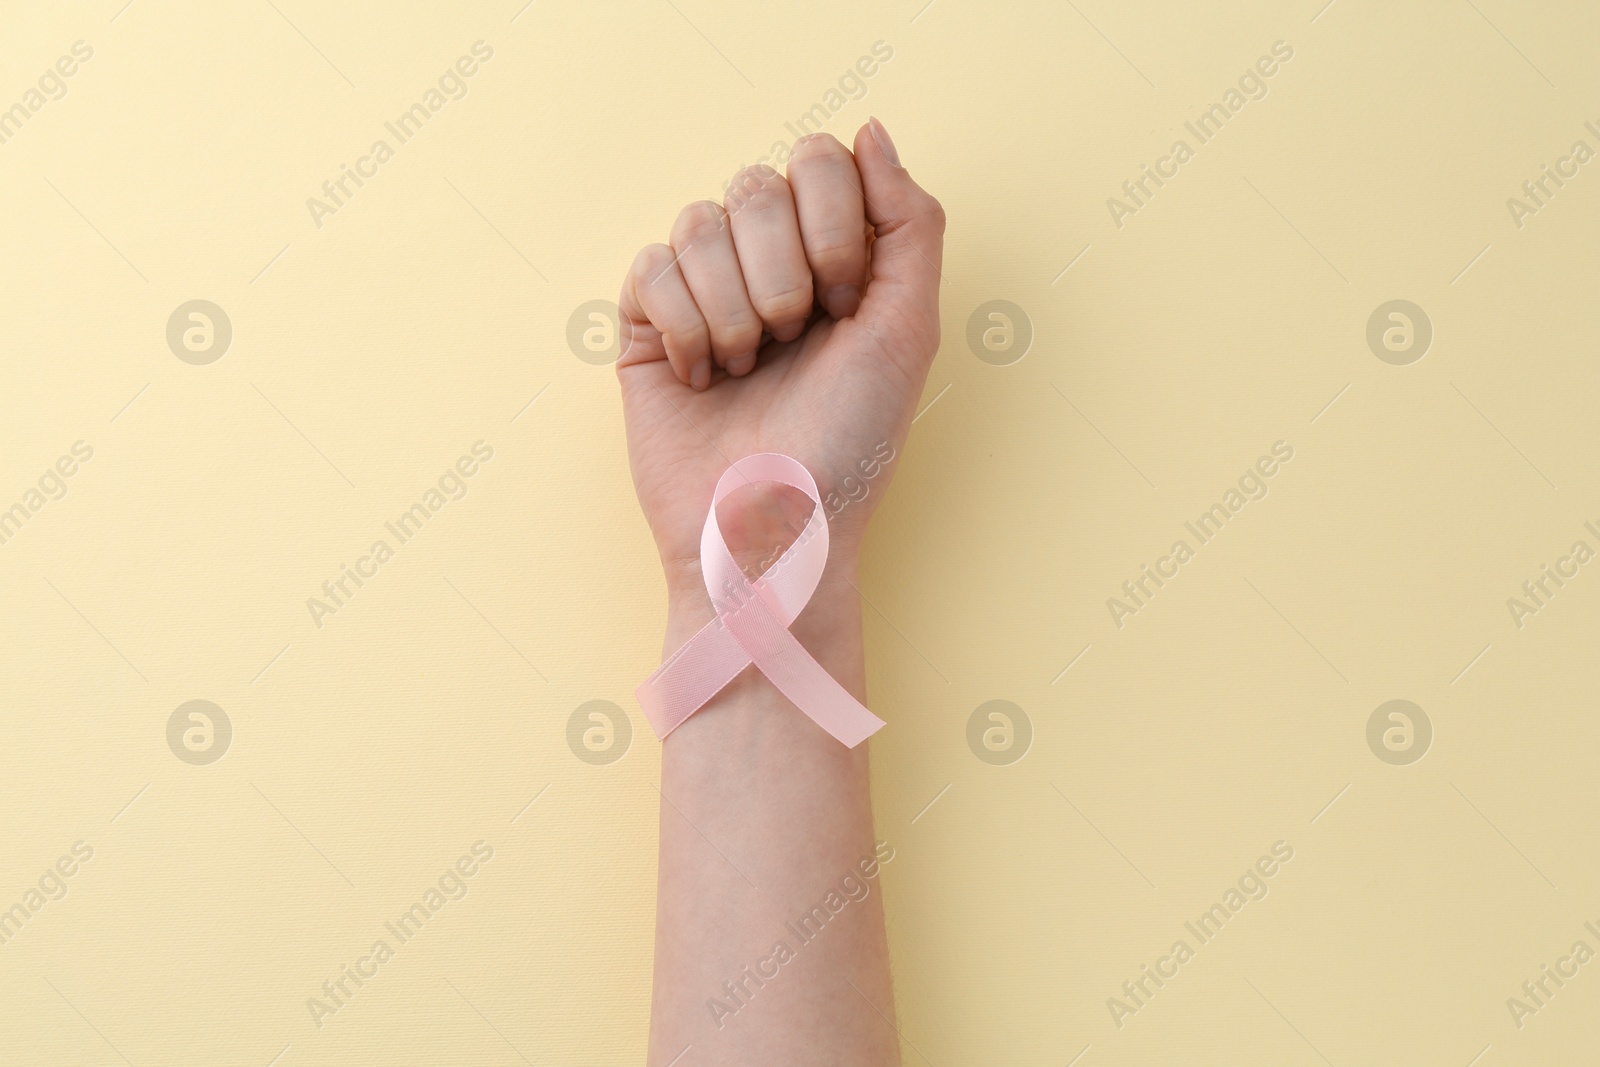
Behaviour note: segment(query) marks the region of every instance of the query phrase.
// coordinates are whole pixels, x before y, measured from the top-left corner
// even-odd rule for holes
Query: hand
[[[808,467],[825,498],[846,477],[862,478],[862,466],[900,450],[939,340],[938,293],[945,213],[903,170],[886,131],[875,118],[857,132],[853,154],[829,134],[815,134],[795,144],[786,179],[767,167],[746,168],[734,181],[722,206],[703,200],[681,211],[667,244],[648,245],[637,256],[619,296],[623,353],[617,365],[636,491],[655,537],[672,597],[706,601],[699,568],[699,536],[715,483],[731,462],[763,450],[789,454]],[[812,503],[792,489],[767,485],[733,494],[722,506],[718,519],[740,564],[771,559],[804,525]],[[892,472],[887,468],[873,478],[867,497],[842,509],[830,524],[830,572],[852,573],[865,525]]]

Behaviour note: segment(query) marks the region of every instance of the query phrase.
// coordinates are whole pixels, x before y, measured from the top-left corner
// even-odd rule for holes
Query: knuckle
[[[636,256],[633,267],[633,273],[637,279],[647,285],[653,283],[672,263],[676,254],[669,245],[657,243],[645,246]]]
[[[788,168],[791,174],[797,169],[807,170],[818,167],[836,167],[852,159],[850,152],[832,134],[816,133],[807,136],[796,142],[792,149]]]
[[[859,266],[864,269],[867,257],[864,237],[850,230],[836,228],[805,235],[805,248],[807,257],[815,272],[836,271]]]
[[[743,316],[713,325],[711,329],[711,339],[714,349],[727,354],[738,354],[752,350],[758,345],[762,331],[761,321],[753,316]]]
[[[790,202],[791,196],[787,181],[770,167],[763,164],[745,168],[736,175],[724,198],[724,204],[728,212],[733,213],[742,210],[761,210]]]
[[[813,301],[812,286],[808,280],[800,286],[773,294],[765,294],[756,300],[756,309],[764,321],[771,323],[788,323],[807,317],[810,313]]]
[[[707,330],[703,321],[691,320],[686,317],[664,324],[662,331],[665,341],[674,352],[691,354],[704,350],[708,342]]]
[[[681,246],[709,239],[724,229],[727,215],[723,207],[710,201],[702,200],[688,205],[682,209],[673,227],[673,244]]]

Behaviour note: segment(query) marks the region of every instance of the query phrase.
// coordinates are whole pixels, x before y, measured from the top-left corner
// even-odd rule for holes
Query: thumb
[[[926,362],[937,348],[939,331],[938,297],[945,214],[938,200],[921,188],[901,165],[895,146],[881,123],[873,117],[856,134],[853,149],[861,179],[867,221],[872,225],[875,237],[871,250],[870,281],[855,319],[875,334],[893,351],[903,350],[907,341],[912,345],[914,356]]]

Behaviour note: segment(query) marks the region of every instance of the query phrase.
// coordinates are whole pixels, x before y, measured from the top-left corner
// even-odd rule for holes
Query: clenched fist
[[[622,355],[618,363],[633,477],[675,595],[705,600],[699,569],[699,535],[715,482],[731,462],[757,452],[783,452],[806,464],[824,494],[900,449],[940,338],[938,298],[944,215],[941,205],[909,176],[882,124],[873,119],[856,134],[852,151],[828,134],[815,134],[796,143],[784,177],[764,165],[740,172],[721,205],[704,201],[683,208],[666,243],[642,248],[621,288]],[[771,558],[803,525],[812,503],[791,489],[769,486],[742,490],[723,504],[718,517],[740,563]],[[866,499],[842,509],[831,524],[832,558],[851,568],[865,524],[889,477],[878,472]]]

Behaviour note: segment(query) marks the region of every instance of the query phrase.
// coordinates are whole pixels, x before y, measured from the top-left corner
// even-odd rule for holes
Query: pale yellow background
[[[646,1043],[659,752],[630,695],[660,655],[661,583],[629,483],[614,375],[568,350],[566,320],[583,301],[612,297],[635,249],[766,149],[880,39],[895,55],[828,124],[845,141],[873,113],[948,211],[942,350],[870,544],[863,586],[873,707],[891,724],[872,744],[877,824],[898,853],[883,873],[907,1063],[958,1064],[1574,1064],[1600,1061],[1600,961],[1517,1029],[1505,1002],[1600,919],[1595,700],[1600,568],[1591,564],[1519,630],[1504,602],[1600,519],[1594,345],[1600,163],[1591,163],[1519,230],[1504,203],[1600,119],[1600,19],[1583,3],[1456,2],[980,4],[956,0],[756,6],[701,0],[330,5],[294,0],[101,0],[7,7],[0,36],[0,106],[10,106],[78,39],[95,55],[0,153],[0,506],[11,506],[79,439],[95,456],[1,551],[0,907],[12,905],[80,838],[95,856],[0,954],[0,1064],[639,1064]],[[1280,438],[1296,450],[1270,487],[1121,630],[1104,604]],[[305,603],[479,439],[496,451],[469,488],[319,630]],[[1269,87],[1119,231],[1105,204],[1278,39],[1295,49]],[[317,1029],[305,1004],[478,839],[496,858],[343,1009]],[[480,39],[495,58],[335,216],[316,228],[304,203]],[[1279,839],[1296,858],[1120,1030],[1106,1004]],[[1380,763],[1364,740],[1372,709],[1396,697],[1417,702],[1434,724],[1432,751],[1410,767]],[[632,715],[633,747],[608,767],[582,763],[566,745],[567,717],[589,699],[615,700]],[[187,366],[166,348],[167,316],[194,297],[222,305],[236,333],[219,363]],[[1436,334],[1420,363],[1390,367],[1366,347],[1367,316],[1396,297],[1422,305]],[[1025,308],[1037,337],[1014,366],[981,363],[964,341],[968,315],[992,298]],[[991,698],[1022,706],[1036,734],[1020,763],[991,767],[967,748],[967,717]],[[223,760],[197,768],[167,749],[166,720],[189,699],[215,701],[236,730]]]

